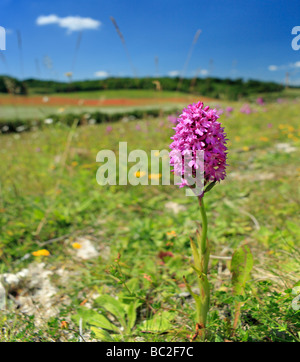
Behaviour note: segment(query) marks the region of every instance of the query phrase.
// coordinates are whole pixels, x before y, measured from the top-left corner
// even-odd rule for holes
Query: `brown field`
[[[105,99],[106,98],[94,99],[88,99],[72,98],[56,96],[51,96],[47,97],[43,96],[14,96],[10,95],[8,96],[0,96],[0,106],[43,106],[91,106],[100,107],[125,106],[141,106],[163,104],[168,104],[172,103],[177,104],[188,102],[195,102],[199,100],[198,96],[193,96],[187,95],[186,97],[154,98],[141,98],[137,99],[127,98]],[[201,100],[205,102],[209,101],[212,99],[201,97]]]

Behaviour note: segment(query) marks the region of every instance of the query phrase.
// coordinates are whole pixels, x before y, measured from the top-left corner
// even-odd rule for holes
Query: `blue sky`
[[[39,77],[45,79],[66,80],[65,72],[73,71],[73,79],[93,79],[109,76],[133,76],[134,72],[139,76],[159,76],[182,74],[191,78],[193,75],[268,80],[282,82],[289,71],[291,83],[300,84],[300,50],[296,51],[291,48],[291,41],[296,36],[291,34],[292,28],[300,25],[300,0],[128,0],[0,0],[0,25],[6,29],[6,49],[0,58],[0,74],[9,74],[18,78]],[[111,20],[110,16],[114,17],[125,40],[129,58]],[[202,31],[196,43],[192,43],[198,28]],[[22,40],[22,49],[21,53],[18,44],[18,31]]]

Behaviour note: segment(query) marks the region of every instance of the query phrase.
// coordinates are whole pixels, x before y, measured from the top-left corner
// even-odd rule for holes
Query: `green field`
[[[197,202],[176,186],[99,186],[96,181],[96,172],[99,166],[95,161],[98,151],[105,149],[117,151],[120,140],[128,142],[128,150],[141,149],[147,151],[168,149],[174,126],[167,117],[137,121],[113,123],[110,132],[105,124],[69,128],[63,125],[50,125],[48,129],[16,134],[0,135],[1,148],[0,179],[0,238],[1,274],[37,269],[46,274],[39,285],[33,283],[27,274],[19,285],[8,290],[7,311],[0,311],[0,341],[77,341],[79,337],[79,320],[83,321],[83,339],[89,340],[134,341],[189,341],[195,330],[193,299],[189,296],[183,282],[184,274],[192,286],[196,286],[195,275],[190,265],[191,255],[189,236],[194,234],[197,222],[200,218]],[[205,196],[209,223],[208,237],[211,244],[209,271],[212,298],[206,337],[207,341],[299,341],[299,312],[291,307],[295,296],[292,289],[299,280],[300,271],[299,260],[300,229],[299,225],[300,135],[299,121],[300,103],[290,101],[283,104],[270,103],[250,114],[241,114],[242,103],[222,103],[222,107],[233,106],[235,111],[229,116],[225,113],[220,117],[229,139],[227,179]],[[244,244],[249,246],[254,258],[254,267],[246,287],[239,327],[233,337],[230,331],[234,302],[231,285],[230,258],[236,247]],[[96,253],[88,259],[81,259],[78,254],[89,241]],[[49,250],[50,256],[35,256],[31,253],[44,249]],[[45,300],[40,297],[39,291],[45,293]],[[87,92],[80,97],[92,97]],[[20,112],[25,115],[23,107]]]
[[[181,92],[165,91],[160,91],[160,92],[153,90],[131,89],[118,89],[114,90],[108,90],[90,91],[74,92],[53,94],[49,94],[49,96],[53,95],[58,96],[56,95],[67,97],[73,97],[85,99],[98,99],[100,98],[111,99],[130,98],[128,99],[155,98],[164,98],[181,97],[185,97],[190,96],[185,93]]]

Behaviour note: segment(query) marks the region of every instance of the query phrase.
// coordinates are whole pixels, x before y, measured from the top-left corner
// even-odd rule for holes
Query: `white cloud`
[[[83,30],[90,29],[94,30],[99,28],[101,24],[101,22],[88,17],[84,18],[79,16],[75,16],[59,17],[57,15],[51,14],[52,15],[44,16],[39,16],[36,20],[36,24],[40,26],[42,26],[52,24],[56,24],[63,28],[65,28],[69,31],[67,32],[70,33],[74,31],[79,31]]]
[[[51,14],[53,15],[43,16],[39,16],[36,21],[36,24],[39,25],[45,25],[59,23],[59,17],[56,17],[58,16]]]
[[[180,72],[178,70],[175,70],[168,72],[168,75],[171,77],[176,77],[180,75]]]
[[[209,74],[209,71],[205,69],[202,69],[200,72],[201,75],[205,75],[204,76]]]
[[[288,71],[292,69],[299,68],[300,68],[300,61],[296,61],[298,62],[277,66],[278,65],[270,65],[268,68],[269,71],[277,71],[279,70],[284,71]]]
[[[269,71],[277,71],[278,70],[278,66],[274,65],[271,65],[268,67]]]
[[[109,73],[105,71],[98,71],[94,73],[94,76],[101,78],[107,78],[109,75]]]

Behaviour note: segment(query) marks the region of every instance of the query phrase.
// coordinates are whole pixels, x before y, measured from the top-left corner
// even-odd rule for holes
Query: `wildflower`
[[[205,337],[205,332],[207,316],[209,308],[210,292],[209,283],[207,277],[210,249],[207,239],[207,218],[204,203],[204,194],[212,188],[216,182],[222,180],[226,177],[227,139],[223,129],[218,121],[219,115],[217,109],[212,109],[208,106],[204,107],[203,102],[198,102],[197,104],[193,104],[184,109],[178,120],[176,127],[174,128],[176,132],[172,138],[170,157],[170,163],[174,168],[173,172],[181,177],[180,187],[191,186],[187,183],[186,176],[196,178],[196,182],[198,175],[197,170],[203,171],[204,185],[208,184],[204,191],[197,195],[199,204],[202,221],[202,230],[196,232],[197,242],[190,238],[194,262],[193,268],[196,273],[199,286],[199,295],[193,292],[185,277],[183,277],[186,286],[190,294],[194,297],[196,305],[197,325],[201,327],[197,331],[196,336]],[[203,162],[199,164],[197,157],[197,151],[201,151],[204,156]],[[189,160],[189,166],[190,170],[186,173],[185,166],[186,162],[180,162],[188,156]]]
[[[110,133],[113,129],[111,126],[107,126],[106,129],[106,133]]]
[[[267,142],[269,139],[267,137],[261,136],[260,139],[262,141]]]
[[[49,251],[45,249],[43,249],[33,252],[32,253],[33,256],[49,256],[50,254],[50,252]]]
[[[263,98],[262,97],[258,97],[256,100],[256,103],[260,105],[264,105],[265,104]]]
[[[80,243],[76,242],[75,241],[72,245],[73,248],[76,249],[80,249],[82,246]]]
[[[176,237],[176,232],[172,230],[171,232],[167,232],[167,236]]]
[[[144,171],[136,171],[135,173],[135,177],[140,178],[146,175],[146,172]]]
[[[249,105],[250,104],[245,104],[241,107],[240,111],[241,113],[248,114],[252,113],[252,111]]]
[[[178,120],[176,116],[172,115],[170,115],[167,117],[170,122],[174,124],[177,124]]]
[[[149,179],[154,179],[155,180],[159,179],[162,175],[160,173],[158,174],[151,174],[149,175]]]
[[[151,278],[152,277],[146,274],[145,273],[143,277],[150,282],[152,282]]]
[[[172,252],[168,251],[160,251],[158,255],[158,258],[161,259],[163,265],[164,263],[165,265],[165,260],[163,260],[167,257],[174,257],[174,254]]]
[[[64,329],[68,327],[68,323],[64,320],[60,323],[62,324],[60,325],[62,329]]]
[[[176,134],[172,137],[173,141],[170,146],[172,150],[170,153],[170,163],[174,168],[173,172],[182,177],[180,187],[187,186],[186,176],[196,177],[196,170],[201,166],[196,158],[196,151],[204,151],[204,185],[211,182],[214,183],[224,179],[226,175],[225,169],[226,167],[226,140],[224,130],[221,125],[217,120],[219,118],[216,109],[212,109],[208,106],[204,107],[203,102],[198,102],[197,104],[193,104],[184,109],[178,120],[175,128]],[[190,160],[188,164],[191,169],[191,174],[187,174],[178,159],[178,150],[183,157],[189,157]]]

